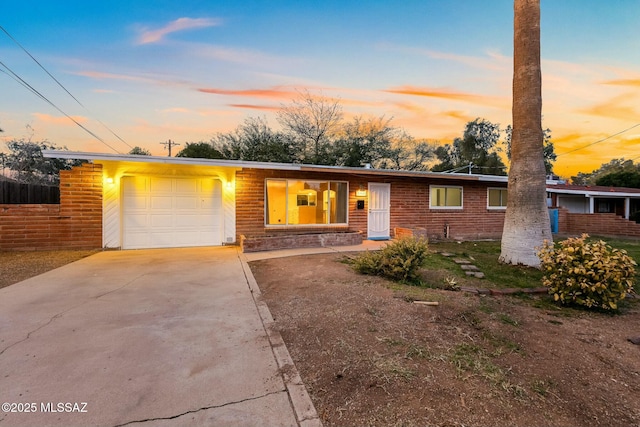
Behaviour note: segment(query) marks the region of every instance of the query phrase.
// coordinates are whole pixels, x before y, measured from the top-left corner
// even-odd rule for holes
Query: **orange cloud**
[[[174,108],[169,108],[161,110],[161,112],[166,113],[189,113],[192,111],[188,109],[180,107],[172,107]]]
[[[578,111],[580,113],[595,116],[635,122],[639,116],[639,115],[635,108],[625,104],[628,102],[634,102],[637,97],[633,94],[623,94],[602,103],[593,106],[589,108],[582,109]]]
[[[394,105],[394,106],[403,110],[418,114],[424,114],[426,109],[422,106],[413,103],[401,102],[397,102],[392,104]]]
[[[180,18],[174,21],[161,28],[153,30],[143,30],[138,39],[138,44],[146,44],[159,42],[167,35],[176,32],[187,30],[216,26],[221,25],[222,21],[220,19],[200,18],[192,19],[194,18]]]
[[[462,121],[462,122],[467,123],[474,120],[474,117],[471,116],[467,114],[462,111],[456,110],[448,110],[450,111],[445,111],[441,113],[439,113],[443,116],[451,118]]]
[[[229,106],[237,108],[252,109],[260,110],[273,111],[279,110],[282,108],[278,106],[264,106],[260,105],[244,104],[228,104]]]
[[[603,82],[604,84],[611,85],[623,86],[640,87],[640,79],[619,79],[615,80],[611,80]]]
[[[139,77],[120,74],[115,74],[96,71],[81,71],[73,74],[83,76],[101,80],[104,79],[122,80],[133,81],[150,81],[150,80]]]
[[[274,99],[284,99],[282,98],[290,99],[295,97],[298,95],[295,91],[275,89],[258,89],[236,90],[229,90],[214,88],[200,88],[196,91],[218,95],[237,96],[254,97]]]
[[[467,93],[463,93],[450,90],[445,90],[411,86],[404,86],[385,90],[384,92],[399,94],[434,98],[458,101],[487,106],[503,107],[507,106],[509,101],[505,98],[494,97]]]
[[[32,113],[36,118],[41,121],[48,124],[52,124],[62,126],[77,126],[72,120],[65,116],[53,116],[48,114],[40,113]],[[82,116],[71,116],[73,120],[79,123],[86,123],[88,119]]]

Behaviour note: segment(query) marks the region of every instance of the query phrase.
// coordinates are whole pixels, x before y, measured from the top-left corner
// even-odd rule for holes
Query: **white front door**
[[[368,190],[369,195],[368,200],[368,239],[373,240],[390,240],[390,184],[384,183],[368,183]]]

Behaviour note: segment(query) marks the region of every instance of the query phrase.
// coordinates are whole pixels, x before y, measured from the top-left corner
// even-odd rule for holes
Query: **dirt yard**
[[[343,255],[327,254],[252,262],[251,268],[322,420],[325,426],[636,426],[640,425],[640,347],[627,340],[640,335],[640,301],[625,303],[617,315],[556,307],[547,296],[481,296],[468,293],[397,285],[380,278],[358,275],[342,262]],[[436,306],[420,305],[410,302],[416,299],[440,303]]]
[[[0,251],[0,288],[7,286],[75,261],[98,252],[95,250],[60,250],[58,251]]]

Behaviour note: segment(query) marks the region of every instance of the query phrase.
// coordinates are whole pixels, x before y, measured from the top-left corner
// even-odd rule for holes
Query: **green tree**
[[[270,162],[292,163],[296,161],[296,150],[295,144],[287,134],[275,132],[269,127],[265,118],[249,117],[232,132],[217,134],[211,141],[213,147],[219,151],[225,159]]]
[[[403,130],[397,137],[393,139],[390,150],[387,157],[380,162],[379,169],[409,170],[410,171],[425,171],[429,170],[429,164],[432,160],[434,156],[434,144],[424,140],[417,140]]]
[[[636,169],[634,170],[622,170],[606,174],[601,176],[596,179],[595,184],[601,186],[625,187],[630,188],[640,188],[640,171]]]
[[[546,174],[543,154],[542,103],[540,52],[540,0],[514,0],[514,49],[512,114],[513,124],[511,152],[511,164],[508,180],[508,199],[501,243],[500,261],[508,264],[540,267],[540,262],[536,248],[542,247],[545,241],[552,241],[549,216],[546,200]]]
[[[596,169],[589,173],[580,172],[575,176],[571,176],[571,182],[575,185],[596,185],[596,183],[599,178],[608,174],[626,171],[640,171],[640,165],[634,164],[632,160],[626,160],[623,158],[618,159],[614,159],[607,163],[602,164],[598,169]]]
[[[185,146],[176,156],[177,157],[197,158],[212,159],[219,159],[223,158],[222,154],[217,150],[210,144],[206,142],[201,142],[191,143],[187,142]]]
[[[439,162],[431,169],[438,172],[469,168],[471,173],[497,175],[506,175],[506,167],[500,158],[497,143],[500,137],[500,126],[484,119],[476,118],[475,120],[467,123],[462,138],[456,138],[453,143],[436,148],[435,155]]]
[[[332,155],[336,160],[336,165],[351,167],[360,167],[366,164],[370,164],[374,167],[379,167],[379,163],[390,154],[393,139],[398,135],[398,129],[391,126],[390,123],[391,119],[385,119],[384,117],[372,118],[355,117],[352,121],[343,125],[343,130],[342,134],[334,143],[331,147]]]
[[[60,147],[55,144],[48,141],[33,141],[26,139],[13,140],[6,143],[9,153],[5,155],[4,160],[7,167],[15,173],[14,178],[20,182],[47,185],[55,185],[59,184],[59,174],[60,170],[68,170],[75,166],[79,165],[84,162],[80,160],[57,159],[53,158],[44,158],[41,150],[67,150],[67,147]]]
[[[151,152],[149,150],[142,148],[138,146],[135,146],[130,150],[128,154],[135,155],[140,155],[151,156]]]

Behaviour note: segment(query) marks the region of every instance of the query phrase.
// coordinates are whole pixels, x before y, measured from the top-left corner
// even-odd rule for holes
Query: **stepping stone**
[[[454,256],[454,254],[446,252],[441,252],[440,254],[445,257],[450,257]]]
[[[466,271],[479,271],[479,269],[477,266],[469,264],[464,264],[459,266]]]
[[[453,260],[456,264],[471,264],[471,261],[464,259],[457,258]]]
[[[464,273],[468,276],[472,276],[476,278],[481,279],[485,277],[484,273],[483,273],[479,271],[467,271]]]

